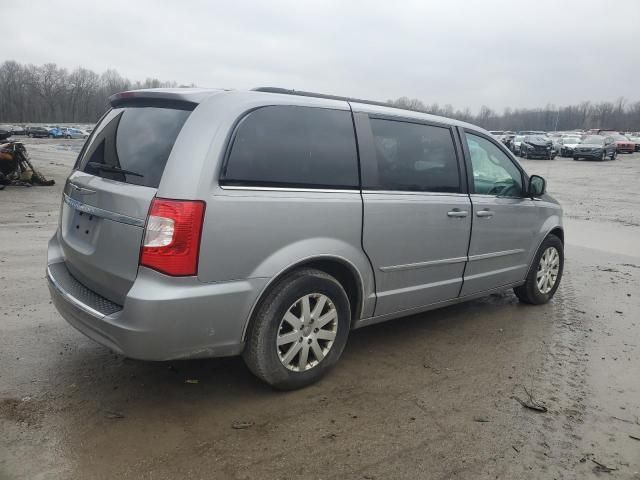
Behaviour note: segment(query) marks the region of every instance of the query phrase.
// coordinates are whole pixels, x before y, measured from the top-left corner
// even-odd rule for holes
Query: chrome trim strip
[[[112,212],[89,205],[88,205],[70,197],[65,193],[63,193],[63,201],[72,208],[85,213],[95,216],[122,223],[140,227],[144,227],[146,221],[140,219]]]
[[[407,264],[387,266],[378,268],[384,272],[390,272],[397,271],[420,268],[428,267],[438,265],[462,263],[467,261],[467,257],[459,257],[437,260]]]
[[[382,194],[383,195],[407,195],[434,196],[462,197],[467,197],[470,196],[466,193],[454,193],[440,192],[418,191],[391,190],[383,190],[363,189],[361,193],[368,195]]]
[[[267,191],[290,192],[303,192],[326,193],[360,193],[360,190],[354,189],[332,189],[300,188],[278,187],[269,187],[247,186],[220,185],[220,188],[224,190],[258,191]]]
[[[47,277],[49,281],[54,287],[59,294],[67,301],[85,312],[100,319],[105,317],[104,314],[81,302],[77,299],[64,290],[60,284],[56,281],[52,274],[51,270],[49,266],[47,266]]]
[[[517,254],[525,252],[525,249],[514,249],[512,250],[494,252],[469,256],[469,261],[474,261],[487,259],[499,257],[504,256]]]
[[[484,198],[505,199],[527,200],[531,198],[530,197],[522,196],[516,196],[498,195],[480,194],[474,193],[469,195],[472,198]]]

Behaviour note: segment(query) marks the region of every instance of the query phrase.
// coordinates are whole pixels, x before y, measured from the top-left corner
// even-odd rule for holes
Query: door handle
[[[464,211],[457,208],[454,208],[454,209],[448,212],[447,211],[447,216],[452,217],[458,217],[460,218],[469,216],[468,215],[468,211]]]
[[[481,210],[476,213],[477,217],[492,217],[494,214],[494,212],[490,210],[486,209],[485,210]]]

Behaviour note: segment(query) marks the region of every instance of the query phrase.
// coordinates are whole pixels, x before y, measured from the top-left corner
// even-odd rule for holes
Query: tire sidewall
[[[530,278],[530,292],[537,302],[535,303],[547,303],[555,294],[560,284],[562,278],[564,266],[564,256],[563,245],[560,239],[554,235],[549,235],[543,242],[537,252],[529,274]],[[540,261],[543,254],[549,247],[554,247],[558,252],[560,258],[559,261],[559,269],[555,284],[549,293],[544,294],[539,290],[536,277]]]
[[[285,390],[299,388],[315,382],[321,378],[339,359],[346,345],[350,327],[351,311],[348,298],[344,290],[337,280],[323,273],[315,274],[305,274],[301,273],[283,280],[265,300],[254,320],[261,325],[255,325],[249,335],[256,333],[262,337],[258,351],[254,352],[268,377],[266,381],[276,388]],[[281,362],[277,352],[276,341],[281,321],[288,309],[298,300],[304,296],[312,293],[319,293],[327,296],[335,306],[338,314],[338,331],[331,349],[325,357],[319,364],[307,371],[301,372],[295,372],[288,369]]]

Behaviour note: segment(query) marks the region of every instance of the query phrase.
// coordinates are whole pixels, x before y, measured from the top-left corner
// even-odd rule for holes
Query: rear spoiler
[[[181,88],[161,88],[157,89],[149,89],[128,91],[117,93],[109,97],[109,102],[112,107],[118,107],[124,104],[131,104],[135,105],[144,104],[163,106],[171,106],[171,104],[176,104],[177,108],[188,109],[193,109],[200,103],[211,96],[226,91],[219,89]]]

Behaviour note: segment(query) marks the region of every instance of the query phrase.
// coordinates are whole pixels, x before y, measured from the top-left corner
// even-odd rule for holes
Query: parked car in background
[[[528,159],[535,158],[554,159],[557,153],[553,147],[552,141],[547,137],[540,135],[526,135],[520,145],[520,152],[521,156]]]
[[[612,136],[592,135],[586,137],[579,146],[574,149],[573,157],[575,161],[581,158],[598,160],[603,161],[608,158],[614,160],[617,156],[617,148],[614,140]]]
[[[582,141],[580,137],[574,136],[566,136],[558,139],[556,145],[556,149],[561,157],[573,157],[574,150]]]
[[[528,136],[529,135],[545,135],[545,132],[543,131],[533,131],[529,130],[531,131],[520,131],[519,130],[518,135]]]
[[[27,127],[26,132],[28,137],[35,138],[48,138],[49,136],[49,131],[47,128],[38,126],[29,126],[31,127]]]
[[[615,134],[611,135],[616,145],[617,151],[619,153],[633,153],[635,150],[636,144],[625,136],[620,134]]]
[[[12,131],[13,135],[20,135],[22,136],[26,134],[25,130],[22,126],[16,125],[14,125]]]
[[[317,381],[339,360],[352,329],[421,312],[511,288],[523,303],[544,304],[553,297],[561,281],[564,262],[562,208],[546,191],[546,182],[541,176],[527,174],[507,149],[486,131],[468,123],[358,100],[274,88],[248,92],[183,88],[128,92],[110,97],[111,107],[78,157],[62,195],[58,229],[48,244],[47,276],[54,305],[68,322],[87,336],[126,357],[153,360],[242,355],[252,373],[278,389],[297,389]]]
[[[0,125],[0,140],[4,140],[12,136],[12,132],[9,125]]]
[[[82,130],[75,128],[66,128],[63,133],[65,138],[72,139],[85,138],[89,136],[89,133],[86,132]]]
[[[516,155],[520,155],[520,150],[522,141],[524,140],[525,136],[521,135],[516,135],[513,140],[511,146],[511,151]]]
[[[634,134],[627,135],[627,138],[635,144],[635,148],[634,151],[640,151],[640,133],[632,133]]]
[[[585,132],[587,136],[594,135],[600,135],[607,132],[613,132],[611,129],[607,128],[599,128],[595,129],[590,129]]]
[[[64,132],[62,128],[56,126],[54,127],[49,127],[48,130],[49,134],[49,138],[63,138],[64,136]]]

